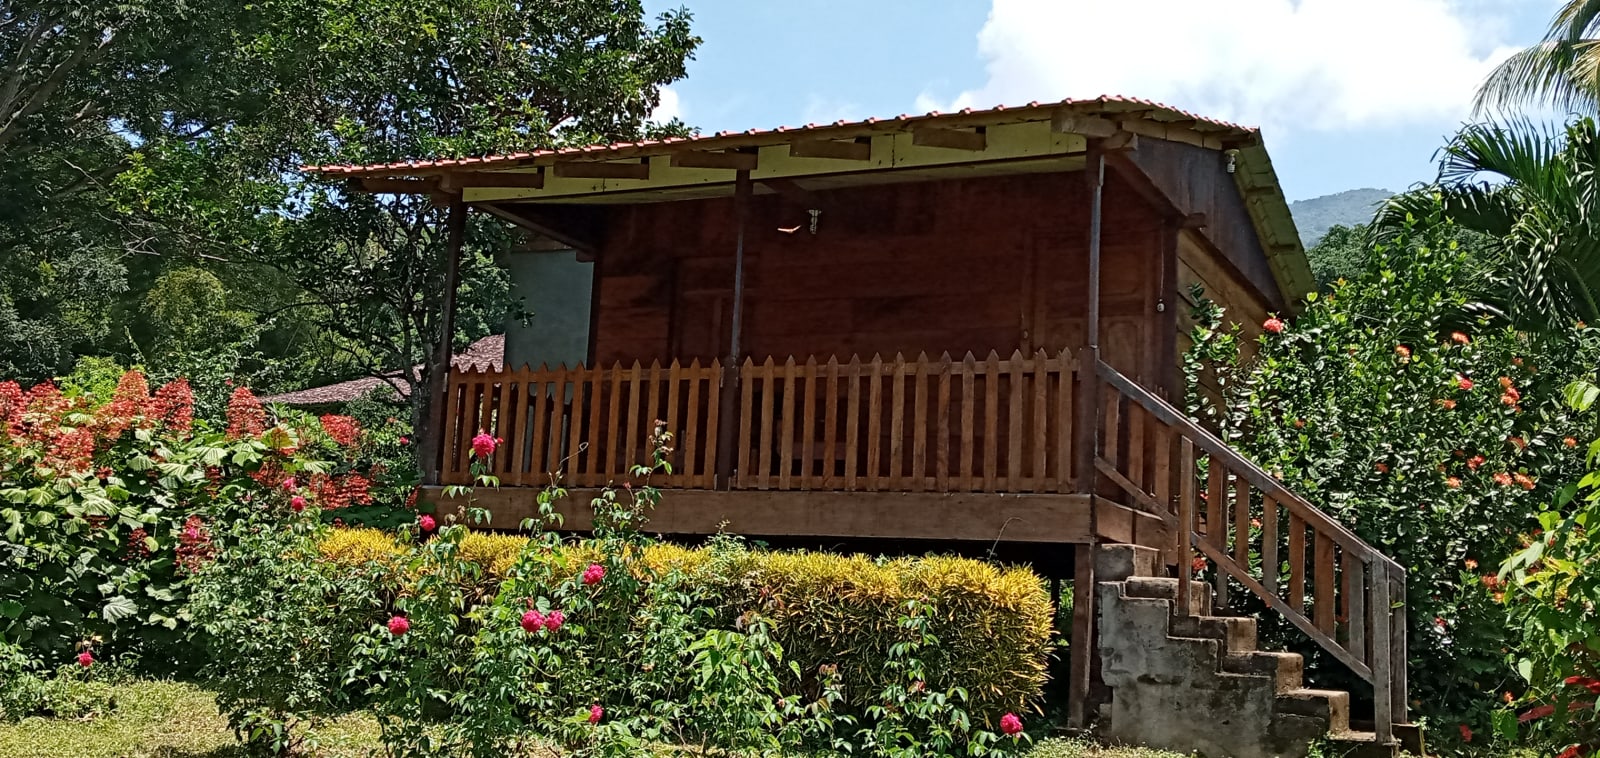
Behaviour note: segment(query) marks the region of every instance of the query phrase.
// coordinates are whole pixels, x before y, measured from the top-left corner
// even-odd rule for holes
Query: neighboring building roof
[[[1110,129],[1227,152],[1236,157],[1235,179],[1285,302],[1293,309],[1316,286],[1288,205],[1257,128],[1204,117],[1152,101],[1118,95],[1097,98],[923,114],[737,132],[560,148],[476,157],[412,160],[363,165],[335,164],[302,167],[310,173],[359,181],[375,192],[461,191],[463,200],[527,226],[528,219],[506,214],[500,203],[655,202],[731,192],[732,174],[698,167],[728,168],[736,156],[721,155],[710,165],[705,154],[759,151],[789,144],[792,157],[798,144],[903,137],[904,141],[889,140],[887,157],[873,157],[870,168],[900,170],[916,167],[916,176],[978,175],[963,168],[986,160],[990,171],[1022,170],[1027,161],[1061,156],[1083,147],[1048,141],[1042,145],[1026,139],[1011,142],[1002,155],[984,157],[982,148],[968,159],[961,150],[945,151],[931,160],[913,136],[919,131],[930,133],[985,128],[990,135],[1043,121],[1051,122],[1048,132],[1105,137]],[[769,170],[764,157],[750,176],[760,182],[768,172],[781,179],[868,181],[871,173],[843,161],[823,161],[825,169],[809,159],[788,160]],[[577,164],[636,161],[651,164],[658,156],[671,177],[658,180],[655,173],[638,174],[639,166],[606,166],[607,171],[567,171]],[[549,235],[549,226],[528,226]]]
[[[384,377],[365,377],[328,385],[261,397],[261,402],[291,405],[319,405],[343,403],[355,400],[382,386],[392,387],[401,398],[408,397],[409,387],[398,372]],[[504,335],[491,335],[473,343],[464,351],[452,357],[451,364],[454,370],[463,371],[476,369],[493,371],[502,369],[504,360]],[[413,376],[420,376],[422,366],[412,366]]]

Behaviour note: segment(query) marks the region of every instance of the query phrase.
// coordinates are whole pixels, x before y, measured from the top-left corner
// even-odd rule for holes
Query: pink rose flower
[[[293,492],[298,489],[298,487],[295,477],[289,477],[282,482],[281,486],[285,491]]]
[[[77,661],[79,665],[86,668],[91,666],[94,662],[94,658],[91,651],[85,650],[78,654]]]
[[[1012,713],[1005,713],[1000,720],[1000,726],[1003,733],[1009,736],[1015,736],[1019,734],[1023,731],[1023,725],[1019,717]]]
[[[408,619],[403,616],[393,616],[388,622],[387,626],[392,635],[397,637],[405,634],[409,631],[410,625]]]
[[[297,513],[301,512],[305,509],[307,502],[303,496],[297,495],[291,499],[290,504],[291,510]]]
[[[588,721],[591,724],[596,724],[603,718],[604,712],[603,707],[598,704],[593,704],[589,712]]]
[[[582,580],[585,585],[592,585],[601,581],[604,577],[606,572],[604,567],[598,564],[592,564],[582,573]]]
[[[552,633],[559,631],[564,622],[564,613],[560,610],[553,610],[544,618],[545,628]]]
[[[547,620],[538,610],[530,609],[523,616],[521,620],[521,625],[524,630],[530,634],[535,633],[545,626]]]
[[[430,515],[424,514],[419,517],[418,522],[419,527],[422,533],[432,533],[436,528],[436,520]]]
[[[498,440],[490,435],[486,432],[481,432],[472,439],[471,444],[475,457],[482,459],[487,459],[492,456],[498,444]]]

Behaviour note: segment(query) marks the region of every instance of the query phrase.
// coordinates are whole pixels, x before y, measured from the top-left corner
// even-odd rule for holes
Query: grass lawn
[[[114,714],[87,721],[33,718],[14,724],[0,724],[0,755],[9,758],[233,758],[245,755],[235,744],[225,719],[217,713],[212,694],[191,684],[168,682],[138,682],[117,687],[117,709]],[[360,715],[346,718],[320,732],[322,745],[318,755],[334,758],[350,758],[380,754],[376,723]],[[1141,749],[1111,749],[1068,740],[1047,740],[1028,753],[1028,758],[1178,758],[1175,754]]]

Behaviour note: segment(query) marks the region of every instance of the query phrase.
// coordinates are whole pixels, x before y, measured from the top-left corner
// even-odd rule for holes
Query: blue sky
[[[694,14],[696,30],[705,40],[685,80],[671,86],[662,109],[705,131],[740,130],[914,112],[1114,94],[1144,97],[1213,116],[1262,127],[1287,196],[1293,201],[1358,187],[1400,189],[1433,176],[1432,154],[1469,114],[1471,94],[1485,71],[1515,47],[1536,42],[1560,0],[809,0],[803,3],[748,0],[646,1],[649,12],[684,6]]]

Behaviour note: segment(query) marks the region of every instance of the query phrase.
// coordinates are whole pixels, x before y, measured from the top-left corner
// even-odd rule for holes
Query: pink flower
[[[419,527],[422,533],[430,533],[434,531],[436,527],[436,522],[432,515],[424,514],[419,517],[418,522]]]
[[[400,436],[398,440],[399,444],[404,445],[408,445],[409,441],[408,437],[404,436]]]
[[[1023,725],[1019,717],[1012,713],[1006,713],[1000,720],[1000,727],[1002,732],[1009,736],[1015,736],[1019,734],[1023,731]]]
[[[387,626],[392,635],[397,637],[405,634],[409,631],[410,625],[408,619],[403,616],[393,616],[388,622]]]
[[[1474,386],[1473,380],[1461,375],[1457,375],[1456,382],[1457,386],[1460,390],[1467,391],[1471,390]]]
[[[94,658],[91,651],[85,650],[78,654],[77,661],[79,665],[86,668],[91,666],[94,662]]]
[[[297,495],[291,498],[290,505],[292,511],[297,513],[301,512],[305,509],[307,502],[303,496]]]
[[[281,482],[281,486],[285,491],[293,492],[298,489],[298,485],[294,477],[290,477]]]
[[[538,632],[546,623],[546,618],[537,610],[529,609],[523,616],[521,620],[521,625],[524,630],[530,634]]]
[[[603,707],[598,704],[593,704],[589,712],[588,721],[591,724],[596,724],[603,718],[604,712]]]
[[[1461,332],[1453,332],[1451,335],[1452,340],[1458,344],[1465,345],[1470,344],[1470,338],[1465,334]]]
[[[498,443],[497,439],[484,432],[481,432],[473,438],[471,442],[473,453],[477,458],[484,459],[488,459],[493,455]]]
[[[1276,317],[1272,317],[1263,322],[1262,328],[1266,331],[1275,334],[1281,334],[1285,329],[1285,323]]]
[[[564,623],[564,613],[560,610],[553,610],[544,618],[544,624],[546,629],[553,633],[558,631]]]
[[[605,568],[598,564],[592,564],[582,573],[582,580],[585,585],[592,585],[601,581],[605,575]]]

